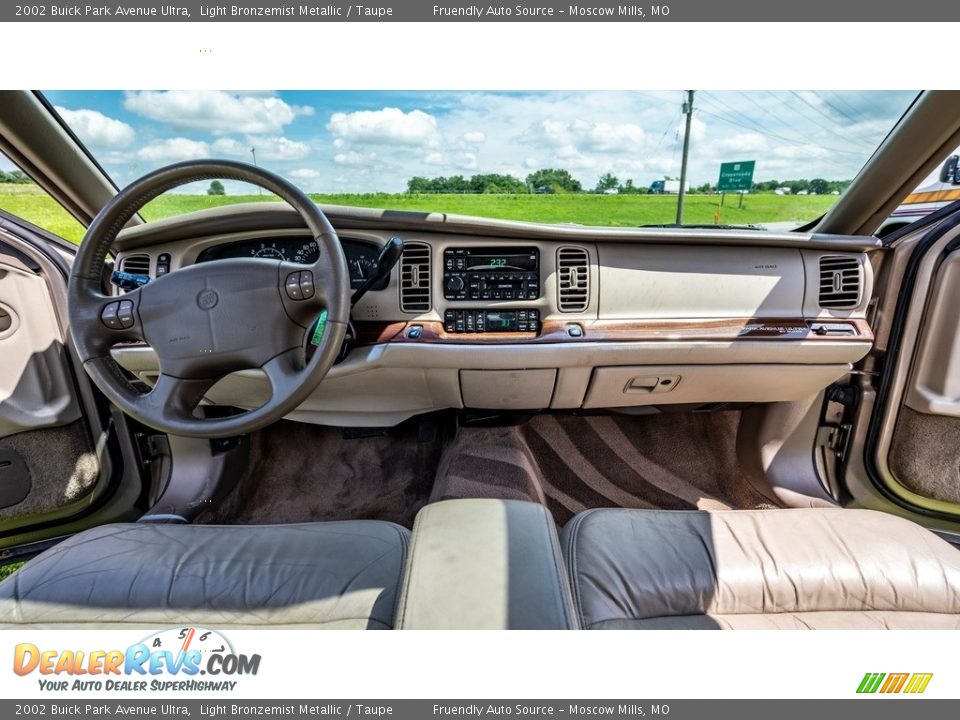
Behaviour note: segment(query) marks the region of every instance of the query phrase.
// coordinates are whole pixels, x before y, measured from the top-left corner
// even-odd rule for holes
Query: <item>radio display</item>
[[[538,250],[534,248],[468,248],[466,256],[465,270],[470,271],[508,272],[523,271],[537,271],[539,266]]]

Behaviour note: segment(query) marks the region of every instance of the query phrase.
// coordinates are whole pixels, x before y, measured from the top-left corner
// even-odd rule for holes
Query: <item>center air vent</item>
[[[584,249],[577,247],[562,247],[557,252],[558,296],[558,307],[561,312],[580,312],[586,310],[589,304],[589,278],[590,268],[588,252]]]
[[[431,297],[431,250],[429,245],[417,242],[405,242],[400,263],[400,306],[402,311],[408,313],[416,313],[430,311],[432,304]]]
[[[121,264],[121,270],[128,273],[142,275],[149,275],[150,271],[150,256],[147,254],[136,254],[123,257]]]
[[[819,271],[820,280],[819,289],[819,305],[826,309],[855,309],[860,303],[863,280],[863,272],[859,261],[856,257],[834,256],[824,256],[820,258]]]

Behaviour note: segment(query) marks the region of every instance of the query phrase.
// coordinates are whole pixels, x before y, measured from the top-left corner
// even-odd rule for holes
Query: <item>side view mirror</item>
[[[958,161],[960,161],[960,156],[953,155],[945,162],[941,169],[939,178],[940,182],[952,184],[960,184],[960,175],[958,175]]]

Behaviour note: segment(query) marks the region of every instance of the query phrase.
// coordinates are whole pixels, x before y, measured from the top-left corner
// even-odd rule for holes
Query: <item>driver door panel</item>
[[[91,493],[100,475],[100,463],[93,447],[78,401],[61,327],[47,279],[35,263],[0,235],[0,530],[60,517],[69,512]]]

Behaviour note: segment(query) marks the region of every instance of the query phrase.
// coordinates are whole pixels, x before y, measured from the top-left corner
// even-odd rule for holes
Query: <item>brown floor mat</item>
[[[26,518],[31,515],[65,510],[68,506],[79,501],[92,491],[100,474],[100,462],[90,441],[89,432],[85,423],[80,420],[65,426],[23,432],[0,439],[0,449],[16,452],[25,462],[29,471],[31,482],[30,491],[19,503],[0,509],[0,521],[15,518]]]
[[[382,519],[411,527],[416,513],[427,501],[434,479],[442,448],[440,442],[417,442],[416,425],[401,427],[386,437],[344,439],[339,429],[293,422],[281,421],[251,436],[250,469],[224,501],[198,518],[197,522],[209,524],[262,524],[357,519]]]
[[[576,513],[594,507],[681,509],[733,509],[771,507],[770,500],[756,492],[744,478],[735,454],[739,411],[707,413],[676,413],[642,416],[590,416],[538,415],[520,426],[503,428],[462,428],[444,455],[430,501],[464,497],[489,497],[527,499],[545,504],[561,526]]]

